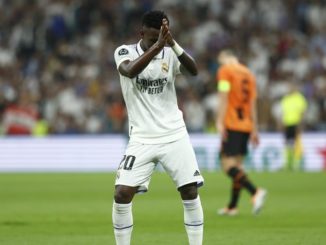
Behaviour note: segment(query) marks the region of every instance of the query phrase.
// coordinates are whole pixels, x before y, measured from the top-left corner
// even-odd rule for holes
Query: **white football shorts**
[[[124,156],[118,168],[115,185],[122,185],[135,187],[139,187],[137,192],[147,192],[152,174],[157,164],[161,164],[164,169],[173,180],[177,188],[195,182],[198,187],[202,185],[204,181],[199,170],[194,151],[190,142],[188,134],[182,138],[173,142],[161,144],[144,144],[136,142],[129,142]]]

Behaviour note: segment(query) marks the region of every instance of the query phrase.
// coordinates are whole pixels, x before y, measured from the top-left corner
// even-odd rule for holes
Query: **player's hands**
[[[259,144],[259,136],[257,131],[255,129],[250,135],[250,141],[254,147],[257,147]]]
[[[166,35],[167,31],[162,27],[164,26],[161,26],[158,39],[157,42],[158,46],[161,48],[163,48],[165,46],[166,42]]]
[[[227,139],[227,132],[223,122],[217,121],[216,125],[217,131],[220,134],[222,141],[226,141]]]
[[[167,19],[164,18],[162,21],[162,26],[167,32],[166,38],[166,42],[170,47],[174,46],[175,43],[171,33],[169,29],[168,23]]]
[[[166,44],[169,38],[167,37],[171,34],[169,34],[169,29],[167,27],[167,21],[168,20],[164,19],[163,18],[162,23],[160,30],[159,36],[157,41],[157,45],[158,44],[160,48],[163,48]]]
[[[167,19],[164,18],[162,21],[162,24],[160,30],[159,36],[157,42],[159,46],[159,47],[163,48],[167,43],[171,48],[175,43],[174,40],[168,26],[168,22]]]

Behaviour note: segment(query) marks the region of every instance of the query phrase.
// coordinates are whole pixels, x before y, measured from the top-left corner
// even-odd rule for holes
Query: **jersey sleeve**
[[[217,90],[220,92],[229,92],[231,89],[231,83],[230,74],[228,70],[227,71],[227,67],[223,66],[218,70],[217,75]]]
[[[130,48],[126,45],[122,45],[116,49],[114,53],[114,57],[117,69],[119,68],[120,64],[124,61],[128,60],[132,60],[132,56]]]

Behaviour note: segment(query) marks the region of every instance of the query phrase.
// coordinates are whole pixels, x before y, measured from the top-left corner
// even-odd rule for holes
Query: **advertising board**
[[[122,135],[103,135],[99,136],[54,136],[42,138],[20,137],[4,137],[0,138],[0,171],[5,172],[18,171],[30,171],[28,172],[40,171],[115,171],[121,161],[128,139]],[[283,166],[284,160],[284,141],[281,134],[269,134],[265,133],[260,136],[260,145],[255,149],[251,148],[244,164],[248,170],[263,171],[274,171],[278,170]],[[302,169],[308,171],[318,171],[326,169],[326,134],[307,133],[302,136],[303,148]],[[190,137],[195,150],[200,169],[209,171],[220,169],[219,159],[220,141],[219,137],[215,135],[195,134],[191,134]]]

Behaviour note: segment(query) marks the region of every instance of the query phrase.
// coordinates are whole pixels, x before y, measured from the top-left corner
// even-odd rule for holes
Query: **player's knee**
[[[180,187],[179,190],[181,197],[184,200],[192,200],[197,198],[198,194],[197,184],[195,183],[191,183],[191,184]]]
[[[133,188],[125,186],[116,186],[114,197],[115,202],[118,203],[130,203],[132,200],[135,193],[135,190]]]

